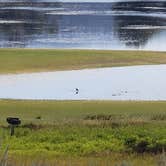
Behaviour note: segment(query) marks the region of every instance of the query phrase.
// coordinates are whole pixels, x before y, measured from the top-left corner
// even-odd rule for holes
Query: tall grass
[[[48,165],[69,166],[67,165],[76,166],[115,166],[115,165],[119,166],[127,164],[131,166],[138,166],[142,165],[147,166],[165,166],[165,152],[162,150],[166,150],[166,123],[165,118],[166,112],[165,108],[166,102],[125,102],[83,101],[28,101],[6,100],[0,100],[0,107],[1,121],[0,135],[3,135],[3,145],[1,145],[2,157],[1,164],[6,164],[10,166],[29,166],[33,165],[38,166]],[[5,119],[9,116],[15,116],[22,119],[22,125],[15,130],[15,136],[11,137]],[[6,148],[6,145],[10,145],[10,149]]]
[[[9,146],[7,146],[4,152],[4,154],[3,152],[1,157],[0,155],[0,166],[7,166],[8,156],[8,152]],[[0,148],[1,150],[1,145]]]
[[[11,116],[18,117],[22,120],[22,124],[29,123],[31,122],[35,124],[42,124],[46,125],[49,124],[64,123],[80,121],[84,119],[94,119],[95,117],[101,119],[101,114],[105,118],[111,118],[114,120],[119,120],[123,121],[123,120],[138,121],[150,122],[155,123],[160,123],[158,122],[164,123],[166,122],[165,118],[166,114],[166,102],[139,102],[125,101],[127,102],[119,101],[32,101],[20,100],[22,101],[16,100],[0,100],[0,124],[5,126],[6,122],[6,118]]]
[[[159,166],[166,166],[166,154],[164,148],[162,152],[163,153],[159,156],[158,165]]]
[[[165,166],[166,164],[166,162],[161,160],[161,155],[155,156],[142,155],[141,157],[137,155],[133,156],[128,156],[126,155],[124,156],[113,154],[109,157],[104,157],[100,158],[98,157],[94,157],[88,158],[90,157],[80,158],[54,158],[48,158],[38,157],[34,159],[27,156],[20,156],[10,157],[10,159],[7,166],[35,166],[33,165],[38,166],[138,166],[142,165],[147,166]]]
[[[166,166],[166,155],[164,150],[163,149],[162,154],[156,156],[152,155],[142,154],[143,155],[137,154],[138,155],[124,154],[125,155],[113,153],[111,155],[99,157],[100,156],[92,157],[64,157],[49,156],[49,154],[47,154],[43,156],[41,154],[31,155],[22,155],[22,153],[18,154],[10,153],[9,158],[8,155],[8,149],[9,151],[8,145],[3,153],[2,153],[0,162],[0,166],[138,166],[142,165],[147,166]]]

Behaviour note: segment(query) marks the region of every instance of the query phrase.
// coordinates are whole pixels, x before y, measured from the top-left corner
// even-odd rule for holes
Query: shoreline
[[[62,49],[64,50],[58,49],[0,49],[0,74],[15,74],[26,73],[41,72],[62,71],[73,70],[88,69],[99,68],[118,67],[144,65],[151,65],[166,64],[166,52],[140,51],[120,51],[98,50],[82,50]]]

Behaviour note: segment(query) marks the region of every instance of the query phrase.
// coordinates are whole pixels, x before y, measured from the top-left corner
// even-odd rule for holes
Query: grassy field
[[[8,162],[10,166],[29,166],[33,165],[60,166],[113,166],[138,166],[142,165],[147,166],[165,166],[166,162],[166,155],[160,153],[166,148],[166,102],[140,102],[128,101],[124,102],[120,101],[43,101],[9,100],[0,100],[0,155],[4,152],[6,147],[9,145],[8,156]],[[12,73],[31,72],[59,70],[65,70],[89,68],[121,66],[137,65],[160,64],[166,64],[166,52],[121,51],[73,50],[54,50],[12,49],[0,49],[0,74]],[[22,125],[15,129],[15,136],[10,137],[10,130],[5,118],[10,117],[19,117],[22,121]],[[6,165],[1,163],[3,161],[0,156],[0,166]]]
[[[9,146],[9,157],[12,162],[16,162],[21,161],[29,165],[33,161],[38,163],[47,161],[47,164],[56,163],[62,163],[60,165],[68,165],[70,160],[71,165],[104,165],[112,163],[112,165],[119,164],[124,160],[126,160],[132,165],[139,165],[140,163],[146,165],[157,165],[161,151],[166,148],[166,102],[136,102],[91,101],[28,101],[6,100],[0,100],[0,120],[1,126],[0,135],[2,136],[3,144],[3,151],[8,144]],[[12,116],[21,117],[23,124],[18,128],[16,128],[15,136],[11,138],[9,135],[9,129],[5,121],[7,116]],[[22,160],[18,160],[20,156]]]
[[[132,51],[116,51],[82,50],[57,50],[37,49],[0,49],[0,73],[8,73],[31,72],[45,71],[60,70],[65,70],[78,69],[89,68],[104,67],[123,66],[136,65],[159,64],[166,64],[166,52],[154,52]]]
[[[98,115],[102,114],[105,115],[122,116],[128,118],[132,120],[131,118],[135,118],[137,120],[142,119],[140,120],[150,121],[154,118],[158,116],[162,118],[166,118],[166,102],[133,102],[127,101],[129,102],[117,101],[40,101],[8,100],[0,100],[0,119],[1,125],[6,125],[6,117],[10,116],[19,117],[23,120],[23,123],[33,123],[37,124],[42,123],[42,124],[46,123],[47,124],[62,123],[62,124],[70,122],[76,122],[84,119],[89,116],[94,115]]]

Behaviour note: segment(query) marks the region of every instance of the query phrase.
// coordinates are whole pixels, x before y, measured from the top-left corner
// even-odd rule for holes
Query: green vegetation
[[[123,127],[117,126],[92,126],[94,125],[82,126],[69,125],[67,126],[58,126],[42,128],[38,129],[34,128],[17,128],[15,137],[11,138],[7,135],[7,129],[4,129],[3,134],[4,134],[3,139],[3,144],[9,144],[10,146],[9,154],[12,156],[19,156],[20,154],[25,157],[26,155],[32,158],[35,156],[49,158],[58,158],[65,157],[63,158],[76,157],[100,157],[105,156],[107,158],[113,154],[115,155],[118,154],[131,155],[133,152],[137,157],[140,152],[140,156],[144,152],[149,157],[147,153],[158,153],[162,151],[166,144],[165,137],[166,130],[165,126],[150,126],[146,125],[136,126],[127,126]]]
[[[159,64],[166,64],[166,52],[154,52],[132,51],[119,51],[85,50],[60,50],[34,49],[0,49],[0,73],[8,73],[31,72],[45,71],[60,70],[65,70],[78,69],[89,68],[104,67],[123,66],[136,65]]]
[[[5,129],[3,130],[4,138],[3,144],[10,144],[10,152],[19,152],[23,154],[29,154],[33,155],[39,152],[46,152],[51,153],[57,156],[88,156],[94,155],[94,156],[108,155],[114,152],[118,153],[123,152],[141,153],[148,152],[157,153],[162,152],[162,149],[166,148],[166,141],[165,137],[166,131],[166,125],[141,125],[136,124],[132,126],[128,124],[123,125],[118,123],[107,124],[101,123],[100,125],[96,124],[81,125],[77,125],[70,124],[62,126],[47,126],[36,128],[36,125],[27,125],[16,129],[15,137],[11,138]]]
[[[0,100],[0,146],[2,157],[0,161],[0,165],[6,165],[7,160],[10,166],[49,165],[59,165],[57,166],[76,165],[83,166],[88,165],[98,166],[113,165],[120,166],[125,165],[136,166],[140,165],[151,166],[165,166],[166,160],[165,154],[160,156],[161,152],[166,149],[166,102],[132,102],[128,101],[124,102],[120,101],[40,101],[8,100]],[[45,49],[41,50],[25,49],[0,49],[0,74],[10,73],[33,72],[43,71],[62,70],[90,68],[105,67],[139,65],[156,64],[166,64],[166,52],[160,52],[124,51],[70,50],[49,50]],[[18,117],[22,119],[22,123],[20,127],[16,128],[15,136],[9,137],[9,128],[6,122],[6,117]],[[123,161],[127,160],[129,164]]]
[[[23,120],[23,123],[35,123],[49,124],[62,123],[62,124],[70,122],[76,122],[84,119],[88,116],[104,114],[105,115],[110,115],[117,116],[125,118],[129,118],[130,120],[134,119],[138,121],[140,120],[150,122],[156,122],[160,121],[165,122],[166,118],[166,102],[134,102],[126,101],[128,102],[118,101],[40,101],[8,100],[0,100],[0,121],[1,125],[6,124],[6,117],[10,116],[19,117]]]
[[[18,160],[19,156],[29,163],[32,159],[37,160],[48,160],[55,163],[67,158],[71,158],[72,162],[80,162],[84,166],[86,162],[90,162],[95,157],[99,164],[101,158],[107,158],[106,161],[110,163],[119,163],[119,159],[124,160],[129,160],[130,164],[137,165],[141,163],[145,165],[156,165],[159,160],[159,154],[165,149],[166,151],[166,102],[145,102],[95,101],[28,101],[6,100],[1,100],[0,103],[1,126],[0,135],[2,135],[3,145],[3,149],[5,149],[6,145],[9,145],[9,159],[11,157],[13,161]],[[9,135],[9,129],[5,120],[9,116],[13,116],[20,117],[23,121],[22,125],[16,129],[15,136],[11,138]]]

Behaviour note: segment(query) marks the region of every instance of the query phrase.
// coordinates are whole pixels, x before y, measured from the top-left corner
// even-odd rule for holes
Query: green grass
[[[87,68],[105,67],[122,66],[137,65],[158,64],[166,64],[166,52],[154,52],[132,51],[119,51],[85,50],[54,50],[48,49],[50,50],[44,49],[0,49],[0,73],[9,73],[32,72],[44,71],[63,70],[80,69]]]
[[[97,115],[101,114],[110,115],[121,116],[132,119],[133,118],[139,120],[139,118],[145,121],[155,121],[158,119],[163,121],[166,119],[161,119],[166,116],[166,102],[135,102],[125,101],[127,102],[119,101],[41,101],[7,100],[0,100],[0,120],[1,124],[6,124],[6,117],[11,116],[17,116],[21,118],[25,123],[44,123],[49,124],[70,122],[74,122],[82,120],[89,115]],[[41,120],[37,118],[40,116]]]
[[[138,153],[142,152],[151,153],[156,153],[161,152],[164,147],[166,150],[166,141],[165,137],[166,133],[166,102],[124,102],[116,101],[118,102],[108,101],[28,101],[6,100],[0,100],[0,111],[1,117],[0,122],[3,127],[0,132],[2,136],[4,145],[10,145],[10,153],[17,155],[21,153],[25,155],[45,154],[55,156],[102,156],[109,155],[112,153]],[[7,124],[4,119],[9,116],[20,117],[23,121],[22,126],[16,129],[16,135],[12,139],[9,135],[9,129],[5,127]],[[107,116],[111,118],[106,121]]]
[[[23,166],[21,165],[28,166],[42,166],[40,165],[49,166],[138,166],[142,165],[147,166],[164,166],[166,165],[157,164],[162,162],[160,155],[150,155],[146,154],[140,155],[135,154],[131,155],[126,155],[113,153],[109,156],[95,157],[69,157],[63,158],[65,157],[59,158],[50,156],[47,151],[47,155],[43,154],[42,153],[39,159],[39,157],[35,155],[35,156],[24,155],[20,154],[16,156],[15,157],[13,153],[12,157],[10,154],[8,164],[11,166]]]
[[[133,152],[136,153],[142,153],[146,152],[157,153],[162,152],[162,148],[166,148],[166,141],[165,137],[166,131],[166,125],[151,125],[151,129],[148,124],[144,125],[137,125],[129,126],[131,125],[121,126],[95,126],[87,125],[89,126],[71,125],[49,127],[40,129],[21,128],[17,128],[15,135],[12,139],[7,133],[6,129],[3,130],[4,137],[3,144],[10,144],[10,152],[16,153],[29,154],[33,155],[39,153],[47,152],[56,156],[102,156],[109,155],[114,152],[119,153]]]

